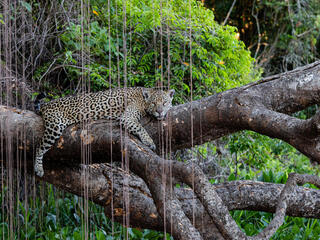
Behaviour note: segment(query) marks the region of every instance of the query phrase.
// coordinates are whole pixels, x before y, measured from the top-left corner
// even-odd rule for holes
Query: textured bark
[[[70,126],[52,149],[45,156],[45,180],[51,182],[77,194],[81,194],[81,186],[87,185],[94,189],[109,178],[108,184],[91,196],[92,200],[110,209],[110,197],[106,188],[110,183],[110,177],[106,173],[106,166],[102,163],[84,167],[80,170],[74,170],[83,160],[84,152],[90,151],[91,162],[96,163],[112,161],[123,161],[127,177],[129,168],[135,174],[142,178],[150,192],[148,194],[136,193],[137,201],[130,201],[130,217],[136,226],[158,229],[161,225],[177,239],[209,239],[213,238],[234,239],[249,239],[240,231],[228,212],[231,208],[222,197],[218,188],[211,185],[206,177],[198,167],[178,162],[167,160],[160,156],[166,156],[166,151],[189,147],[209,141],[234,132],[246,129],[281,139],[289,143],[314,161],[320,162],[320,143],[319,138],[320,128],[319,113],[307,120],[296,119],[289,114],[320,102],[320,61],[305,67],[283,74],[275,76],[190,103],[173,107],[166,121],[161,122],[145,120],[145,127],[157,144],[158,155],[145,148],[136,138],[122,136],[123,132],[109,122],[99,121],[82,127]],[[42,135],[42,122],[40,117],[31,112],[0,106],[0,119],[1,147],[6,147],[2,151],[6,156],[6,165],[10,167],[16,164],[8,159],[14,159],[18,152],[23,152],[27,155],[26,167],[32,167],[34,150],[37,141]],[[300,188],[294,187],[296,180],[294,184],[289,182],[287,189],[282,191],[282,186],[274,187],[278,197],[282,194],[279,201],[265,194],[260,194],[260,199],[249,206],[257,210],[274,211],[277,206],[276,222],[256,238],[268,238],[281,222],[285,213],[300,216],[317,216],[319,195],[317,190],[306,190],[307,196],[311,192],[309,201],[313,203],[312,208],[302,213],[301,209],[312,206],[301,202],[295,205],[296,194]],[[177,179],[193,188],[197,198],[196,213],[190,214],[190,206],[180,201],[176,190],[172,192],[172,185]],[[198,212],[206,216],[206,224],[211,224],[211,229],[215,229],[211,235],[198,223],[202,221]],[[151,211],[143,204],[150,196],[155,204]],[[132,186],[128,178],[125,178],[125,187],[130,190]],[[119,195],[113,194],[113,202],[123,201]],[[241,206],[243,195],[233,196]],[[85,168],[94,168],[96,172],[90,170],[88,175]],[[122,186],[119,184],[113,187],[121,190]],[[115,212],[122,215],[123,211]],[[148,223],[144,220],[148,217]]]
[[[157,211],[150,192],[144,181],[140,178],[132,174],[128,176],[122,169],[113,167],[108,164],[93,164],[91,165],[81,165],[77,169],[65,167],[62,171],[60,167],[53,168],[48,172],[43,180],[51,183],[60,188],[72,193],[79,195],[83,195],[83,189],[89,189],[91,200],[100,205],[105,207],[105,214],[112,219],[111,203],[113,200],[113,216],[115,221],[122,222],[124,212],[123,185],[125,176],[129,177],[130,209],[130,222],[132,227],[147,228],[163,231],[163,222]],[[280,194],[285,185],[251,181],[233,181],[220,184],[214,184],[213,186],[229,210],[254,210],[275,213]],[[188,218],[192,219],[193,209],[196,209],[195,213],[195,225],[197,229],[201,229],[201,233],[204,239],[215,239],[217,231],[211,219],[200,202],[194,195],[192,190],[188,188],[173,188],[174,192]],[[293,191],[288,199],[287,215],[297,217],[316,218],[320,218],[320,191],[303,187],[294,187]],[[87,179],[83,179],[84,173],[86,173]]]

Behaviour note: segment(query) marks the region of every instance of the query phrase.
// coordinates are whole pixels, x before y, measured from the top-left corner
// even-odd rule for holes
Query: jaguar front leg
[[[128,106],[125,111],[126,112],[123,112],[120,119],[120,123],[122,127],[126,127],[130,133],[137,136],[141,141],[144,144],[154,151],[156,150],[156,147],[152,139],[147,132],[142,126],[139,122],[141,115],[139,109],[138,109],[134,106]]]
[[[39,146],[36,151],[36,155],[34,169],[35,173],[40,177],[44,176],[43,162],[43,158],[45,153],[50,149],[57,139],[59,139],[62,134],[62,133],[66,126],[61,124],[57,124],[55,125],[51,123],[51,125],[54,127],[50,128],[45,122],[45,130]]]

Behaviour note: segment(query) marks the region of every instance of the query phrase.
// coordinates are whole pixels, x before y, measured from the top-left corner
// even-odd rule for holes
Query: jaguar
[[[40,177],[44,176],[43,161],[44,155],[53,145],[57,139],[59,139],[63,132],[68,126],[79,123],[86,120],[97,120],[102,119],[117,120],[122,127],[125,126],[131,134],[135,135],[148,147],[154,151],[156,147],[152,139],[139,121],[142,117],[148,114],[159,120],[163,120],[169,110],[172,106],[172,101],[175,91],[173,90],[166,90],[137,87],[132,88],[116,88],[94,93],[87,93],[61,98],[42,104],[39,109],[44,125],[44,134],[36,151],[36,155],[34,169],[36,174]]]

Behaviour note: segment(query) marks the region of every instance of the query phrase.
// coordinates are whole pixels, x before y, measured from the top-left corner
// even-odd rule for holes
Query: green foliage
[[[9,203],[5,200],[9,193],[7,188],[2,189],[0,193],[0,203],[5,211],[1,211],[0,218],[0,236],[4,239],[26,239],[49,240],[79,240],[84,239],[85,234],[88,234],[89,239],[105,240],[124,239],[127,233],[130,239],[138,240],[143,239],[163,239],[165,234],[149,230],[141,230],[123,227],[117,223],[113,223],[113,233],[112,230],[112,222],[104,215],[104,209],[100,206],[89,202],[87,213],[89,227],[85,228],[85,220],[86,214],[85,203],[83,199],[74,195],[60,192],[51,185],[47,184],[42,184],[40,191],[40,196],[31,196],[22,202],[18,200],[13,202],[13,211],[11,217],[9,212],[6,208]],[[9,226],[10,218],[12,219],[13,233]],[[168,234],[166,239],[172,239]]]
[[[242,42],[237,39],[236,27],[218,25],[215,21],[213,12],[203,7],[200,1],[191,1],[190,6],[187,0],[162,1],[138,0],[126,0],[126,13],[123,9],[123,1],[112,0],[109,7],[105,1],[99,0],[92,0],[90,14],[83,23],[83,30],[80,22],[72,22],[66,27],[66,31],[60,37],[64,49],[57,60],[57,64],[61,64],[66,70],[69,81],[77,83],[80,78],[90,81],[91,89],[96,90],[122,85],[127,81],[127,86],[142,86],[151,87],[160,82],[165,86],[169,85],[169,76],[171,88],[177,89],[176,101],[183,102],[190,99],[191,83],[191,69],[192,71],[192,85],[194,98],[212,94],[250,82],[256,77],[252,70],[252,64],[253,60]],[[78,55],[91,56],[84,61]],[[126,23],[124,27],[124,14],[126,19]],[[43,70],[37,74],[42,76]]]
[[[305,240],[310,239],[318,239],[320,232],[320,222],[316,219],[312,219],[289,217],[285,217],[285,221],[283,225],[279,228],[275,234],[271,239],[274,240],[282,240],[301,239]],[[232,211],[232,215],[242,229],[244,230],[247,235],[251,236],[257,234],[269,224],[273,218],[273,214],[253,211]]]
[[[228,180],[235,180],[244,179],[255,180],[266,182],[270,182],[282,184],[286,183],[289,173],[294,172],[304,174],[320,175],[319,167],[312,166],[308,158],[301,154],[288,144],[280,140],[274,139],[249,131],[245,131],[233,135],[226,139],[228,142],[227,146],[232,154],[236,154],[238,159],[237,166],[235,160],[230,166],[230,175]],[[316,219],[308,219],[302,218],[286,217],[283,225],[278,229],[276,233],[271,239],[277,240],[288,239],[318,239],[320,232],[320,222]],[[246,234],[251,236],[256,234],[266,227],[273,218],[273,214],[269,213],[253,211],[242,211],[238,210],[230,212],[233,217],[241,228],[246,232]],[[307,113],[302,112],[297,115],[305,116]],[[313,187],[309,184],[306,184],[305,187]],[[313,107],[312,108],[307,111],[312,111]]]
[[[300,119],[305,119],[303,120],[311,118],[316,112],[319,108],[318,105],[314,105],[312,106],[311,106],[302,111],[300,111],[294,114],[294,116]]]
[[[319,35],[320,25],[320,5],[318,0],[285,1],[281,0],[262,0],[258,1],[244,0],[236,3],[230,16],[228,24],[233,25],[238,27],[242,39],[252,52],[252,56],[255,56],[258,64],[264,67],[264,71],[269,75],[293,69],[299,66],[304,65],[319,59],[320,55],[320,39]],[[227,13],[234,0],[219,1],[207,0],[206,3],[208,7],[213,8],[217,21],[223,22]],[[260,38],[260,46],[258,43]]]
[[[273,139],[250,131],[243,131],[245,132],[237,133],[230,137],[230,140],[227,145],[231,152],[237,154],[238,161],[237,166],[233,165],[230,166],[230,174],[234,173],[237,170],[240,179],[256,179],[260,181],[279,183],[285,183],[289,173],[294,172],[303,174],[319,174],[319,167],[312,166],[308,158],[297,151],[297,150],[287,143],[277,139]]]
[[[275,44],[279,52],[277,58],[274,60],[279,61],[282,56],[284,70],[292,69],[316,60],[319,55],[316,48],[317,39],[319,36],[320,24],[320,8],[318,0],[291,1],[287,3],[279,0],[264,0],[256,7],[258,11],[263,11],[267,13],[267,16],[270,22],[273,21],[272,28],[276,27],[283,28],[283,32],[279,31],[279,41]],[[270,26],[263,24],[264,36],[272,36],[270,40],[276,38],[276,32],[273,37],[272,35]],[[276,14],[279,16],[278,21],[274,21],[274,17]]]

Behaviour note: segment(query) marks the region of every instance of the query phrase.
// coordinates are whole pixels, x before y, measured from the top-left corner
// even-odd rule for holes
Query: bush
[[[112,0],[109,7],[105,1],[99,0],[92,0],[90,14],[83,22],[72,22],[66,27],[66,31],[60,36],[64,49],[57,62],[66,69],[69,81],[78,83],[78,79],[86,79],[90,84],[91,89],[95,90],[127,84],[127,86],[141,86],[152,87],[158,85],[169,86],[177,90],[176,101],[181,102],[189,99],[192,81],[193,94],[194,98],[212,94],[247,83],[252,80],[252,59],[249,51],[245,49],[243,42],[239,41],[235,26],[222,26],[215,22],[213,12],[203,7],[200,1],[191,1],[190,6],[187,0],[162,1],[138,0],[126,0],[126,11],[124,11],[123,1]],[[87,56],[84,61],[80,56]],[[81,31],[81,24],[85,26]]]

